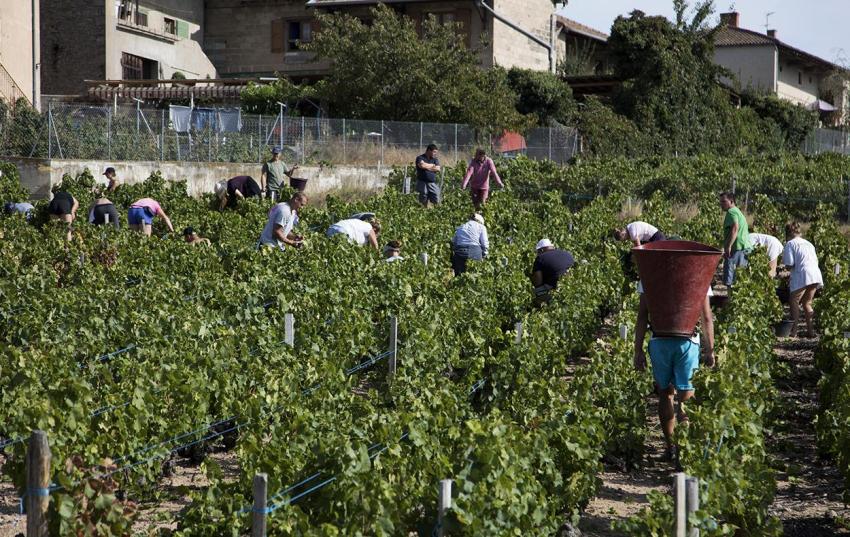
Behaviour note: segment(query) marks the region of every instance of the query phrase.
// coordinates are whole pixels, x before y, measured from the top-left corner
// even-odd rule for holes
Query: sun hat
[[[539,240],[536,245],[535,250],[540,250],[544,248],[553,247],[554,247],[553,243],[547,238],[546,238]]]
[[[277,154],[281,153],[281,148],[278,146],[274,146],[272,150],[272,154]]]

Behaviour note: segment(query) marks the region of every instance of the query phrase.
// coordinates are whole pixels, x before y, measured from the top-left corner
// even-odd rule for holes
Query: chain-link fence
[[[412,162],[430,142],[437,144],[444,162],[468,160],[476,148],[483,147],[492,153],[525,154],[532,158],[566,162],[579,150],[579,135],[576,129],[562,126],[532,129],[523,136],[511,133],[501,136],[483,136],[467,125],[294,117],[279,115],[244,115],[237,109],[180,108],[170,109],[148,109],[137,107],[51,103],[43,113],[8,114],[0,124],[0,155],[74,159],[121,160],[153,160],[217,162],[260,162],[267,158],[271,147],[281,146],[286,160],[291,162],[366,165],[403,165]]]
[[[812,155],[827,152],[832,152],[850,155],[850,132],[843,130],[816,128],[804,141],[802,149],[804,153]]]

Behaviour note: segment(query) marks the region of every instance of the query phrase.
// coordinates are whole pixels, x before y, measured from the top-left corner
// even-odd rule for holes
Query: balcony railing
[[[32,104],[31,101],[15,81],[11,75],[1,63],[0,66],[0,98],[6,100],[10,105],[14,106],[19,99],[24,99],[28,104]]]

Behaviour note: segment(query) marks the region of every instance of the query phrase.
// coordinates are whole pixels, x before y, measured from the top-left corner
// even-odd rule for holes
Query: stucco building
[[[751,89],[769,93],[789,101],[821,112],[826,122],[839,122],[846,113],[848,106],[848,88],[844,77],[836,75],[846,71],[842,67],[792,46],[780,40],[775,30],[770,30],[765,34],[740,27],[740,15],[736,12],[721,14],[721,21],[725,25],[718,33],[716,40],[715,61],[733,73],[736,79],[724,81],[731,85],[739,85],[741,89]]]
[[[310,41],[318,28],[315,18],[316,12],[345,12],[368,20],[370,9],[379,2],[366,0],[206,0],[205,50],[221,76],[250,76],[280,74],[296,78],[319,78],[331,69],[327,63],[316,61],[314,55],[299,49],[299,42]],[[459,23],[469,45],[480,51],[482,67],[498,65],[508,68],[514,66],[542,70],[550,69],[549,51],[539,43],[511,27],[511,23],[530,33],[540,41],[550,45],[554,35],[554,7],[550,0],[489,0],[486,9],[473,0],[385,0],[385,3],[419,23],[432,15],[439,21]]]
[[[31,0],[1,0],[0,5],[0,97],[8,102],[13,102],[20,98],[26,99],[29,103],[33,103],[33,65],[34,61],[33,52],[33,23],[34,23]]]
[[[42,88],[43,94],[79,94],[85,89],[84,80],[128,79],[169,79],[179,72],[185,78],[215,78],[218,74],[202,49],[204,37],[204,0],[90,0],[83,2],[76,0],[41,0],[41,44]]]

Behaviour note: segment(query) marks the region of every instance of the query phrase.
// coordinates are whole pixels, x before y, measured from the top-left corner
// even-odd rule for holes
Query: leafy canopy
[[[420,36],[413,21],[380,3],[371,10],[372,21],[369,25],[351,15],[340,13],[318,15],[321,27],[311,43],[302,44],[304,49],[312,51],[333,64],[333,69],[318,90],[323,101],[328,103],[334,114],[350,118],[456,123],[466,123],[483,130],[520,129],[528,125],[529,119],[522,116],[514,106],[517,97],[506,82],[507,75],[503,69],[481,70],[477,51],[467,48],[456,24],[440,25],[433,16],[422,23]]]

